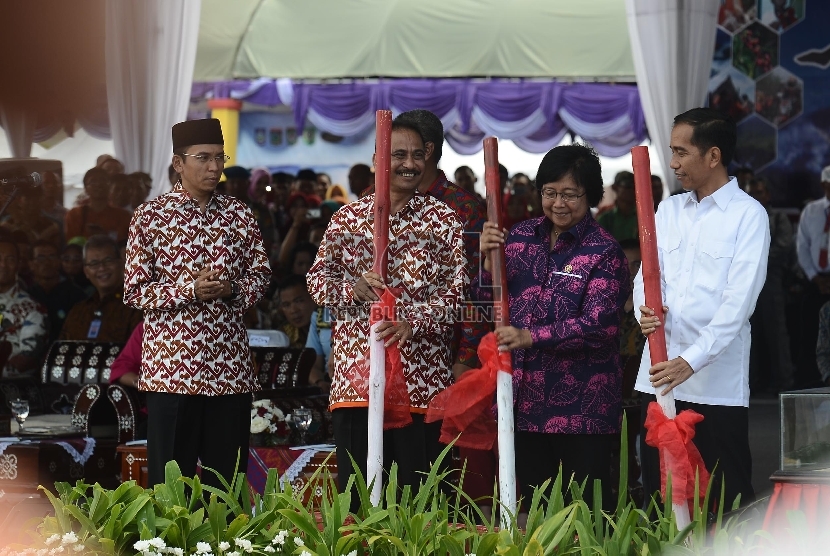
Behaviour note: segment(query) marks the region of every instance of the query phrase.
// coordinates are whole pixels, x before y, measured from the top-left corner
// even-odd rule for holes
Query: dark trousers
[[[575,481],[580,483],[587,479],[584,498],[591,507],[593,503],[593,481],[598,478],[602,483],[603,509],[609,511],[616,507],[616,500],[612,500],[611,479],[611,453],[614,441],[620,435],[608,434],[554,434],[520,431],[515,432],[515,453],[517,478],[522,499],[522,511],[528,511],[535,487],[539,487],[547,479],[555,480],[561,463],[563,476],[563,492],[573,474]],[[569,495],[564,493],[567,501]]]
[[[147,440],[149,487],[164,482],[165,465],[168,461],[176,460],[184,476],[195,476],[198,460],[203,468],[201,476],[201,483],[221,488],[221,482],[215,474],[205,469],[210,468],[216,471],[230,484],[235,471],[245,473],[247,469],[252,397],[250,393],[216,396],[188,395],[147,392],[148,426]]]
[[[388,473],[393,461],[397,463],[398,487],[410,485],[414,493],[420,481],[424,480],[424,474],[429,472],[431,465],[446,446],[439,442],[441,421],[428,424],[424,423],[424,415],[412,414],[412,424],[402,428],[384,431],[383,446],[384,468]],[[350,455],[365,479],[366,477],[368,450],[368,408],[340,408],[332,411],[332,417],[338,465],[338,485],[340,492],[345,492],[349,477],[354,473]],[[351,511],[356,512],[359,507],[358,497],[353,495]],[[447,457],[441,464],[445,469],[449,462]]]
[[[786,316],[786,296],[783,284],[783,270],[770,268],[768,272],[766,281],[759,295],[755,311],[750,320],[753,340],[750,352],[750,387],[753,392],[767,388],[777,391],[790,389],[793,385],[793,365],[790,352],[790,340],[788,332]]]
[[[686,409],[692,409],[703,416],[704,420],[696,425],[693,442],[699,451],[708,471],[712,474],[710,499],[715,507],[719,500],[721,488],[721,479],[725,484],[725,510],[729,510],[736,497],[740,494],[742,507],[755,500],[755,493],[751,482],[752,470],[752,461],[748,437],[748,408],[742,407],[707,405],[675,401],[677,414]],[[647,506],[651,496],[656,492],[658,497],[660,489],[660,462],[658,450],[645,443],[646,429],[644,425],[648,404],[656,399],[653,394],[643,394],[640,445],[640,453],[644,492]],[[712,473],[717,463],[716,473]]]

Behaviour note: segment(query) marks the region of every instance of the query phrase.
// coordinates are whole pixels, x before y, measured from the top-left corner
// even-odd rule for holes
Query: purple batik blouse
[[[619,337],[622,308],[630,292],[630,277],[625,255],[616,240],[596,223],[589,211],[573,228],[560,234],[554,248],[550,249],[551,221],[545,217],[526,220],[513,227],[505,241],[505,250],[511,326],[530,330],[533,341],[532,348],[512,350],[516,428],[521,431],[568,434],[610,434],[619,432],[621,423],[622,372]],[[483,269],[477,290],[482,300],[493,298],[492,276]]]

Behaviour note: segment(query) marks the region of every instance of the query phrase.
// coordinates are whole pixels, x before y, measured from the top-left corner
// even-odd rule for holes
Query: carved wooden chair
[[[278,389],[303,387],[307,385],[310,372],[316,358],[314,350],[307,348],[302,349],[267,347],[250,347],[257,375],[257,380],[262,388]]]

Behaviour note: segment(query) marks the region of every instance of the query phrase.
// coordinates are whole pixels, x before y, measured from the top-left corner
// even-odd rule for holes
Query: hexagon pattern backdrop
[[[747,165],[770,182],[774,205],[801,207],[805,201],[820,197],[819,175],[822,168],[830,163],[830,24],[830,0],[721,0],[714,56],[708,94],[708,105],[731,116],[738,123],[738,143],[732,169]]]

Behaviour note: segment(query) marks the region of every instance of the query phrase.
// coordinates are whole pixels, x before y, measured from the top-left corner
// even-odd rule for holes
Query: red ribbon
[[[478,348],[478,355],[482,364],[482,368],[470,370],[461,375],[457,382],[434,397],[430,403],[425,419],[427,423],[443,419],[440,442],[448,444],[461,434],[455,445],[462,447],[484,450],[491,450],[497,436],[497,426],[491,411],[497,383],[497,371],[512,373],[510,353],[506,351],[499,351],[495,334],[490,332],[482,340]]]
[[[673,419],[667,417],[657,402],[651,402],[648,407],[644,425],[647,430],[645,441],[648,445],[656,448],[660,451],[661,493],[665,499],[666,491],[667,473],[671,472],[672,488],[672,503],[678,505],[693,501],[695,496],[695,473],[699,471],[699,499],[702,503],[709,480],[709,474],[698,450],[692,441],[695,434],[695,425],[703,420],[703,416],[692,410],[684,410]]]
[[[402,363],[398,340],[385,348],[385,368],[386,382],[384,400],[384,430],[404,427],[412,423],[410,411],[411,402]],[[381,294],[380,301],[374,304],[370,313],[370,326],[379,321],[390,321],[395,324],[395,309],[396,297],[391,288],[385,288]]]

